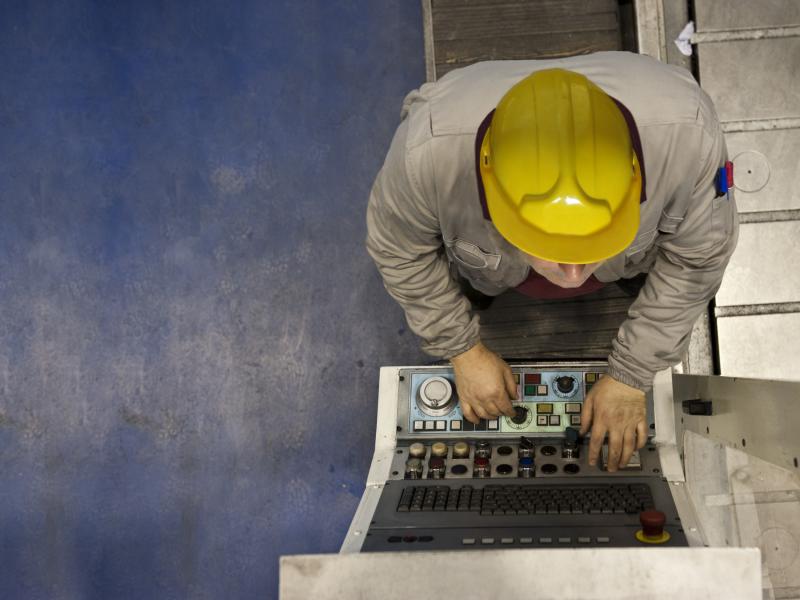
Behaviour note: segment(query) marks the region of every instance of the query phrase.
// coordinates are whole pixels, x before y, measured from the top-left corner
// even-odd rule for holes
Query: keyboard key
[[[500,543],[506,545],[515,543],[514,542],[514,538],[501,538]]]
[[[474,538],[463,538],[462,540],[462,544],[465,545],[473,545],[476,543],[476,539]]]
[[[539,539],[539,543],[544,544],[551,544],[552,542],[552,538],[550,537],[540,537]]]
[[[486,545],[491,545],[495,543],[495,539],[492,537],[485,537],[481,538],[481,544]]]

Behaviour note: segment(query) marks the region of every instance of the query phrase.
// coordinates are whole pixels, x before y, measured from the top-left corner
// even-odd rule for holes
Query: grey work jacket
[[[738,222],[733,195],[717,197],[714,178],[727,158],[724,138],[711,101],[686,71],[640,55],[621,52],[606,52],[563,59],[483,62],[455,70],[409,94],[403,104],[400,125],[372,189],[367,212],[367,248],[380,272],[387,290],[403,307],[410,327],[424,341],[423,349],[433,356],[449,358],[468,350],[480,340],[479,320],[450,274],[450,263],[479,290],[494,296],[525,281],[530,269],[521,252],[507,242],[483,215],[477,185],[475,144],[478,127],[508,89],[531,72],[559,67],[583,74],[630,110],[641,140],[646,182],[646,201],[641,205],[639,230],[632,244],[622,253],[606,261],[594,274],[603,283],[649,271],[649,276],[612,343],[608,372],[617,380],[643,390],[650,389],[655,372],[681,360],[694,323],[719,288],[726,265],[736,245]]]

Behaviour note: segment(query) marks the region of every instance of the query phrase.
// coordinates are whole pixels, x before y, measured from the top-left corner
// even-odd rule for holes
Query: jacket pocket
[[[492,271],[496,271],[500,264],[501,255],[485,251],[475,244],[466,240],[455,238],[452,240],[445,240],[445,245],[448,255],[458,263],[470,269],[486,269]]]
[[[657,233],[657,229],[653,229],[646,232],[638,234],[630,246],[624,251],[626,264],[639,264],[644,258],[648,249],[652,247],[655,238]]]
[[[657,226],[657,228],[660,233],[670,234],[674,234],[682,223],[685,217],[681,216],[676,216],[670,215],[663,211]]]

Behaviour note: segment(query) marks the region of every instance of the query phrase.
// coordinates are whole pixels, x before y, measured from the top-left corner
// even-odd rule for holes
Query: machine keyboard
[[[631,484],[526,485],[488,485],[482,488],[474,488],[470,485],[458,486],[429,486],[405,487],[397,507],[397,512],[438,511],[479,512],[482,516],[493,515],[611,514],[634,514],[654,507],[652,493],[647,483]]]

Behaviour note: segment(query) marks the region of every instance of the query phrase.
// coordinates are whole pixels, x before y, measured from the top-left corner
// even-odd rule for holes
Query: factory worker
[[[634,450],[643,446],[647,436],[645,396],[656,372],[680,361],[687,347],[692,327],[718,289],[737,240],[738,220],[732,193],[724,193],[725,140],[712,103],[687,71],[632,53],[607,52],[562,59],[484,62],[458,69],[406,96],[401,121],[371,192],[367,214],[367,247],[391,296],[402,306],[411,329],[421,338],[425,352],[452,362],[461,410],[469,421],[513,414],[518,390],[507,363],[481,343],[478,309],[485,300],[512,288],[535,298],[566,298],[595,291],[612,282],[645,280],[612,344],[607,373],[587,394],[581,415],[581,432],[591,430],[590,463],[595,464],[604,438],[608,436],[610,472],[626,464]]]

